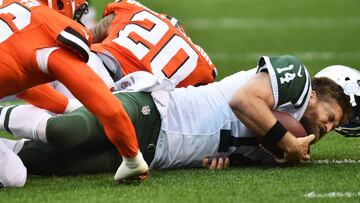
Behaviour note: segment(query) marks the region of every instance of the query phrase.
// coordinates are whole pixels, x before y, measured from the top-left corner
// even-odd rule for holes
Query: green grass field
[[[224,171],[213,171],[202,169],[194,169],[163,171],[154,171],[151,178],[143,184],[115,186],[112,182],[112,174],[87,175],[72,177],[38,177],[30,176],[25,187],[21,189],[0,189],[0,202],[165,202],[328,202],[360,202],[360,139],[345,138],[335,133],[331,133],[311,149],[312,161],[301,166],[283,167],[252,167],[236,168]],[[293,54],[303,61],[312,74],[329,65],[340,64],[360,68],[360,44],[358,40],[360,31],[360,5],[358,0],[303,0],[299,1],[279,0],[188,0],[176,1],[150,0],[141,2],[148,7],[160,13],[167,13],[178,18],[185,26],[188,34],[194,42],[202,46],[209,54],[220,73],[219,79],[236,71],[255,67],[260,55]],[[100,16],[105,3],[110,1],[93,1]]]

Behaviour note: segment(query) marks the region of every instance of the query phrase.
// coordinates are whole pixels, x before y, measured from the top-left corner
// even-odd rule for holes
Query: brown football
[[[283,126],[291,133],[296,137],[303,137],[307,136],[307,133],[305,129],[301,123],[286,112],[274,111],[274,115]],[[263,139],[258,139],[260,144],[266,149],[270,152],[275,155],[279,158],[283,158],[283,151],[280,147],[276,146],[271,146],[270,144],[266,143],[265,143]]]

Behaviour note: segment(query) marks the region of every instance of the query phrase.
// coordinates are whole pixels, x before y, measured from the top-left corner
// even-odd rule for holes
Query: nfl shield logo
[[[149,115],[151,110],[149,106],[143,106],[141,110],[141,111],[143,115]]]

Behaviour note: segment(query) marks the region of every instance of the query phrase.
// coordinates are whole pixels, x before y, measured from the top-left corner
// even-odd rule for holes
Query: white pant
[[[20,158],[11,150],[5,145],[1,139],[0,140],[0,183],[5,187],[21,187],[25,184],[27,176],[27,171]]]

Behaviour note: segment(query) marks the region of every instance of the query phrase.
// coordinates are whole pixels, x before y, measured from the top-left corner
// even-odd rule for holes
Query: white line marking
[[[360,160],[346,159],[341,160],[329,159],[326,159],[322,160],[313,160],[308,163],[319,164],[360,164]]]
[[[360,192],[338,192],[320,193],[316,193],[315,191],[311,191],[313,192],[307,193],[303,196],[306,198],[333,198],[344,197],[348,198],[353,197],[358,197],[360,196]]]

